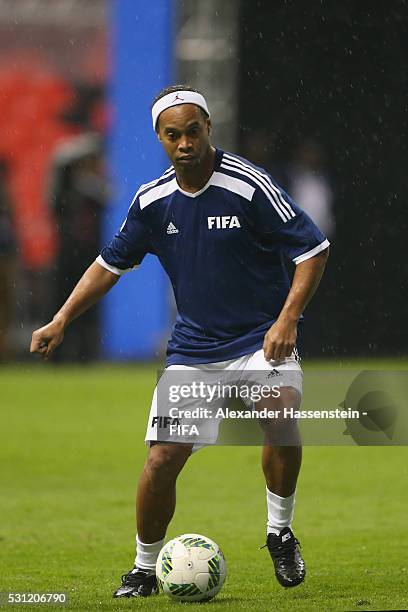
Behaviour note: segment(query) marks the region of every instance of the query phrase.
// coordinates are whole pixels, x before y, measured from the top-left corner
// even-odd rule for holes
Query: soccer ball
[[[191,601],[189,602],[208,600],[214,597],[221,589],[226,577],[226,563],[223,555],[217,544],[207,537],[196,534],[185,534],[169,541],[161,550],[156,565],[156,574],[163,591],[173,599],[180,601]]]

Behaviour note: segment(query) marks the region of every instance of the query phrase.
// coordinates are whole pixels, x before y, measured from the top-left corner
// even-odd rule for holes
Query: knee
[[[288,448],[300,445],[301,441],[300,434],[297,422],[294,419],[280,420],[271,419],[273,420],[264,421],[261,425],[264,435],[264,445],[267,447],[274,447],[274,454],[286,454]]]
[[[177,444],[167,445],[156,444],[150,448],[146,463],[147,470],[152,474],[161,474],[167,477],[176,477],[186,462],[192,451],[192,445],[181,445]]]
[[[282,454],[285,454],[285,447],[300,445],[300,437],[297,419],[287,416],[286,409],[299,409],[301,396],[298,390],[292,387],[281,387],[279,398],[267,399],[263,403],[259,402],[260,408],[265,408],[275,412],[275,418],[261,420],[260,424],[265,436],[264,442],[266,446],[282,447]]]

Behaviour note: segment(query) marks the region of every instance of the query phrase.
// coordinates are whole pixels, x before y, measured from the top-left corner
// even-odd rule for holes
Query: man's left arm
[[[267,360],[281,360],[291,355],[296,343],[297,331],[297,323],[302,313],[314,294],[321,280],[329,253],[329,247],[314,256],[299,263],[296,267],[290,291],[284,305],[278,318],[265,335],[263,347],[265,358]]]

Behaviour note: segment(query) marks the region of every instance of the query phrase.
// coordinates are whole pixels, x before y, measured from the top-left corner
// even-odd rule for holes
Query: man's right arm
[[[86,271],[70,295],[65,303],[56,314],[51,322],[44,326],[33,332],[30,350],[31,353],[39,353],[45,360],[49,357],[55,349],[63,340],[65,329],[70,323],[98,301],[102,297],[114,286],[120,277],[106,269],[95,261]]]

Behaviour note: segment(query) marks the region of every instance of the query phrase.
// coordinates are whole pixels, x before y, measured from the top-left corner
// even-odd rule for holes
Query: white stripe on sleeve
[[[138,267],[139,266],[135,266],[131,268],[125,269],[120,269],[113,266],[109,264],[103,259],[101,255],[99,255],[96,259],[95,261],[104,268],[113,273],[119,276],[121,276],[130,271]]]
[[[307,260],[308,259],[313,257],[322,251],[329,247],[330,243],[326,238],[323,242],[309,251],[301,255],[300,255],[293,259],[293,262],[297,265],[302,262]]]
[[[254,168],[243,162],[243,161],[228,154],[224,153],[223,160],[245,168],[249,172],[254,175],[256,175],[263,180],[264,183],[268,186],[271,193],[279,199],[280,204],[285,211],[289,212],[289,217],[295,217],[295,214],[289,203],[283,196],[280,190],[273,183],[268,175],[255,168]]]
[[[249,178],[255,183],[256,183],[263,192],[267,198],[271,203],[277,213],[284,222],[286,222],[289,220],[287,211],[282,211],[282,210],[272,196],[258,178],[252,176],[244,169],[228,165],[226,162],[222,162],[220,168],[223,168],[227,170],[233,171]]]

